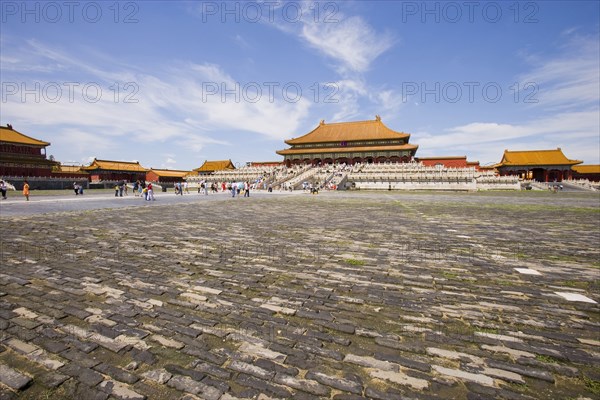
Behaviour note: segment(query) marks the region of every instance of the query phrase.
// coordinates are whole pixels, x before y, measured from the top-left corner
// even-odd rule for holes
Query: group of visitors
[[[143,197],[147,201],[155,201],[152,183],[148,182],[147,186],[145,181],[137,180],[133,185],[133,192],[135,197]]]
[[[198,193],[201,194],[208,195],[209,186],[209,182],[202,181],[199,186],[198,189]],[[217,183],[211,183],[210,186],[210,191],[213,193],[218,193],[218,187]]]
[[[78,195],[83,195],[83,185],[78,184],[77,182],[73,182],[73,189],[75,194]]]
[[[239,198],[241,192],[243,191],[243,196],[246,197],[250,197],[250,189],[251,187],[248,181],[244,182],[242,182],[232,183],[227,186],[228,190],[231,190],[232,197],[236,198],[236,194]]]
[[[184,182],[180,183],[181,182],[176,182],[174,185],[175,194],[177,195],[189,194],[189,191],[188,182]]]
[[[0,193],[2,197],[3,201],[7,199],[8,184],[4,180],[0,180]],[[26,200],[27,201],[29,201],[30,191],[30,186],[27,180],[23,180],[23,186],[22,193]]]
[[[115,197],[123,197],[123,193],[125,193],[125,195],[128,195],[128,187],[125,181],[120,181],[120,182],[116,184],[114,188],[115,190]]]

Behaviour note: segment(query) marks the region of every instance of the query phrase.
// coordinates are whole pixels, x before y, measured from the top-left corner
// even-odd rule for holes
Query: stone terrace
[[[0,288],[0,398],[146,399],[322,398],[349,399],[455,398],[459,399],[598,398],[600,391],[600,351],[599,274],[600,210],[598,194],[524,193],[495,194],[341,193],[202,201],[158,207],[110,209],[2,218]]]

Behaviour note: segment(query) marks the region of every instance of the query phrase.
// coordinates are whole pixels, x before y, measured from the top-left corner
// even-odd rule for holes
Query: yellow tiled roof
[[[560,148],[552,150],[515,151],[505,150],[502,160],[497,166],[499,167],[506,166],[524,166],[547,165],[573,165],[582,163],[582,161],[569,159],[565,156]]]
[[[595,164],[597,165],[577,165],[572,167],[572,170],[576,172],[576,173],[585,174],[600,174],[600,164]]]
[[[280,150],[275,153],[283,155],[301,154],[330,153],[359,152],[388,151],[412,150],[416,150],[419,146],[410,144],[406,144],[402,145],[377,146],[347,147],[319,148],[312,148],[290,149]]]
[[[90,165],[86,167],[82,167],[83,170],[92,171],[101,169],[102,170],[122,171],[139,172],[144,172],[149,171],[138,163],[140,162],[131,162],[119,161],[103,160],[95,159]]]
[[[158,169],[150,169],[150,171],[161,177],[183,177],[189,174],[191,172],[189,171],[180,170]]]
[[[57,165],[56,170],[57,172],[61,172],[76,173],[87,174],[87,171],[83,170],[81,166]]]
[[[321,121],[320,125],[306,135],[285,141],[289,145],[299,144],[333,142],[352,141],[383,140],[409,138],[411,134],[393,131],[383,124],[383,123],[378,115],[375,120],[350,122],[328,123]]]
[[[51,144],[48,142],[42,141],[25,135],[13,129],[8,127],[4,127],[0,126],[0,142],[7,142],[11,143],[32,145],[43,146],[48,146]]]
[[[202,166],[193,171],[200,172],[205,172],[225,170],[231,169],[235,169],[235,167],[231,161],[232,160],[220,160],[216,161],[205,161]]]

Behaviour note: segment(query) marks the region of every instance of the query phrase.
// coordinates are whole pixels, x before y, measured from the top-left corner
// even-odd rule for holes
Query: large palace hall
[[[314,130],[300,137],[291,139],[284,142],[292,147],[276,152],[284,157],[284,162],[286,166],[305,164],[317,165],[321,164],[342,163],[350,164],[363,163],[408,162],[414,157],[418,146],[413,144],[409,144],[410,134],[396,131],[389,128],[382,122],[380,117],[376,116],[375,120],[351,122],[326,123],[323,119]]]

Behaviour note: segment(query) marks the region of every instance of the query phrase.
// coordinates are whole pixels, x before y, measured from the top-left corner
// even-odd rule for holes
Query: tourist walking
[[[137,180],[133,185],[133,189],[134,197],[137,197],[138,195],[139,184],[139,180]]]
[[[7,199],[7,195],[6,197],[7,191],[7,186],[5,182],[6,181],[0,180],[0,190],[2,197],[2,199]]]
[[[73,185],[73,189],[75,194],[78,195],[79,193],[79,188],[77,182],[74,182]]]
[[[244,197],[250,197],[250,185],[248,181],[247,180],[244,184]]]
[[[186,194],[189,194],[188,182],[187,181],[183,183],[183,187]]]
[[[152,201],[156,200],[154,198],[153,191],[153,187],[151,183],[149,183],[147,187],[147,201],[153,200]]]
[[[26,201],[29,201],[30,191],[30,187],[27,180],[24,181],[23,189],[22,191],[24,196],[26,199]]]
[[[119,189],[119,187],[117,183],[114,188],[115,190],[115,197],[118,197]]]

